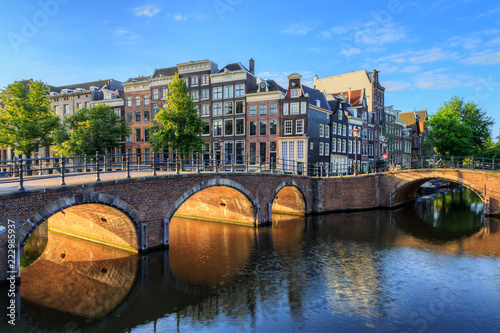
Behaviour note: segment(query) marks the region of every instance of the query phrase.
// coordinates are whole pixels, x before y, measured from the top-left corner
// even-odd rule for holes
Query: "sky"
[[[403,0],[367,1],[275,1],[245,0],[111,1],[42,0],[38,1],[5,1],[0,12],[0,88],[18,80],[33,78],[55,86],[113,78],[123,82],[132,77],[151,74],[155,68],[163,68],[190,61],[210,59],[222,67],[229,63],[240,62],[248,67],[248,59],[254,58],[257,77],[284,84],[288,75],[295,72],[303,75],[303,84],[313,87],[314,74],[321,78],[361,70],[380,70],[379,79],[385,88],[385,104],[402,111],[427,110],[432,114],[445,102],[455,95],[478,104],[495,122],[493,136],[498,136],[500,124],[500,2],[485,0],[446,0],[424,1]]]

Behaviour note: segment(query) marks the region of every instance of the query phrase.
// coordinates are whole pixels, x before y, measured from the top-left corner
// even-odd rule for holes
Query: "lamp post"
[[[355,167],[354,174],[355,176],[358,175],[357,162],[357,150],[358,146],[357,145],[357,141],[359,134],[359,130],[357,126],[356,126],[352,129],[352,133],[355,141],[355,147],[354,151],[355,155]]]

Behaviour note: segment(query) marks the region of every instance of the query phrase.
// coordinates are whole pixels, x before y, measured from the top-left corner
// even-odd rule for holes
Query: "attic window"
[[[320,107],[321,103],[320,105],[320,100],[315,100],[317,108],[318,107]]]
[[[291,90],[291,97],[298,97],[299,95],[299,89],[295,89]]]

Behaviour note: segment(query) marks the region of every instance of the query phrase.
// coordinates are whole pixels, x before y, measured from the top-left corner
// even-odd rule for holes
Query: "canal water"
[[[473,193],[465,188],[420,198],[414,205],[391,211],[333,214],[304,218],[277,216],[270,227],[255,229],[242,226],[175,218],[170,225],[170,249],[143,256],[133,256],[95,245],[84,244],[86,260],[63,260],[60,254],[69,248],[78,251],[78,242],[50,232],[48,248],[35,262],[22,271],[19,315],[15,330],[7,326],[3,317],[0,331],[135,332],[279,332],[283,331],[346,332],[500,332],[500,219],[484,218],[482,201]]]

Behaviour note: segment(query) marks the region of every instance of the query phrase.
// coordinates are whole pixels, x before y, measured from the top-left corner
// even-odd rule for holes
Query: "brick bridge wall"
[[[17,254],[20,254],[26,241],[38,225],[54,214],[68,207],[88,203],[99,203],[106,206],[111,210],[118,210],[127,215],[137,230],[138,246],[139,250],[148,250],[168,244],[168,224],[175,212],[189,197],[202,190],[215,186],[226,186],[237,190],[247,198],[254,212],[254,224],[258,225],[269,220],[271,204],[279,190],[286,186],[294,186],[303,194],[306,214],[346,210],[371,209],[381,207],[391,208],[414,200],[416,191],[421,184],[431,179],[445,179],[462,184],[478,193],[485,203],[486,213],[500,214],[500,174],[487,172],[463,170],[416,170],[351,177],[322,179],[274,174],[230,173],[156,176],[108,181],[42,189],[0,195],[0,223],[5,227],[9,220],[16,221]],[[6,279],[8,232],[0,234],[0,280]]]

